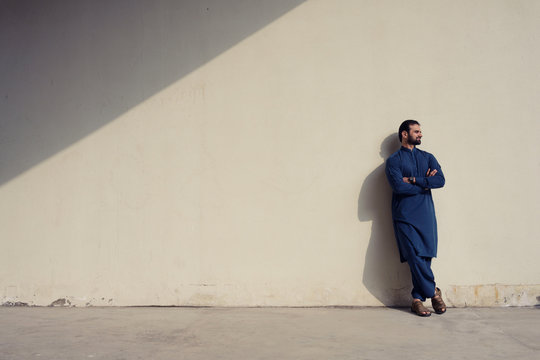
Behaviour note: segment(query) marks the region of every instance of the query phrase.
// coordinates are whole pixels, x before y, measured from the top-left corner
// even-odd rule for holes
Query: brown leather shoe
[[[413,301],[412,305],[411,306],[411,312],[412,312],[419,316],[423,317],[427,317],[431,316],[431,312],[425,307],[421,301]]]
[[[435,295],[431,299],[432,306],[436,313],[438,314],[442,314],[446,312],[446,305],[443,300],[442,297],[442,293],[441,291],[437,286],[435,290]]]

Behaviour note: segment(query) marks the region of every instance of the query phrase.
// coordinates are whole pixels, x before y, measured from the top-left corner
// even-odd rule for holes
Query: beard
[[[407,143],[410,145],[420,145],[421,143],[421,139],[419,138],[413,139],[409,137],[407,140]]]

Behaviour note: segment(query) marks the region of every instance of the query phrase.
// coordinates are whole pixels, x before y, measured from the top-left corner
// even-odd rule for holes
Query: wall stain
[[[451,306],[459,307],[478,306],[486,307],[499,306],[538,306],[540,301],[540,284],[528,285],[484,284],[486,285],[467,285],[463,286],[457,285],[451,285],[446,293],[446,297]],[[532,300],[536,298],[536,303]]]
[[[9,307],[27,307],[29,306],[28,303],[17,301],[15,302],[11,301],[7,301],[3,303],[2,302],[2,306]]]
[[[60,298],[52,302],[49,306],[50,307],[59,307],[70,306],[72,302],[64,298]]]

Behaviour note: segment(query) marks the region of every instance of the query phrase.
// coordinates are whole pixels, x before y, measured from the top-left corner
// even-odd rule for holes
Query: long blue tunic
[[[405,242],[412,244],[417,256],[428,257],[437,257],[437,226],[431,189],[443,187],[445,183],[444,175],[438,162],[432,154],[415,148],[412,150],[402,147],[386,160],[386,175],[393,191],[392,200],[392,215],[395,234],[399,250],[401,263],[407,261]],[[416,178],[416,184],[410,184],[403,181],[403,177],[412,177]],[[437,175],[430,177],[425,177],[428,169],[437,170]]]

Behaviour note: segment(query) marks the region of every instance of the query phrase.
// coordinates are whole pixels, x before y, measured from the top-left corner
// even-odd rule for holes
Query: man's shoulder
[[[426,157],[433,157],[433,154],[430,153],[426,151],[416,148],[419,153]]]
[[[388,157],[386,161],[389,162],[396,161],[400,159],[401,157],[400,155],[401,149],[399,149],[393,153]]]
[[[403,150],[404,152],[403,148],[400,148],[393,153],[387,158],[386,162],[397,162],[401,161]],[[417,147],[415,149],[415,153],[419,154],[420,156],[428,158],[433,157],[434,159],[434,156],[430,153],[426,151],[422,150]]]

